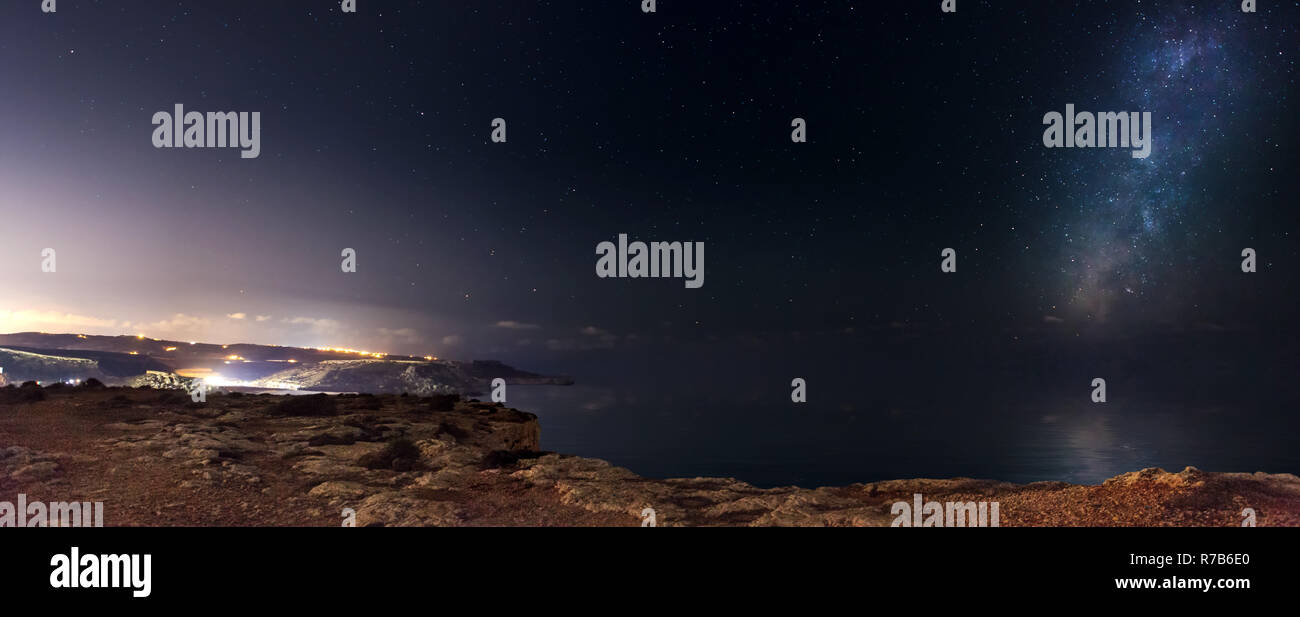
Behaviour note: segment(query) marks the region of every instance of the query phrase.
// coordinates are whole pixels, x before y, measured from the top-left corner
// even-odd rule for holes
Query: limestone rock
[[[366,498],[356,509],[358,526],[457,526],[463,523],[466,517],[461,508],[451,502],[432,500],[397,492],[385,492]]]

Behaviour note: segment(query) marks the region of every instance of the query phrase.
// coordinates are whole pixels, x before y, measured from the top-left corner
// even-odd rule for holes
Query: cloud
[[[271,319],[271,316],[267,315],[258,315],[254,317],[257,322],[263,322]]]
[[[136,323],[137,329],[142,329],[149,333],[180,334],[203,334],[211,324],[210,319],[178,313],[168,319],[144,324]]]
[[[98,328],[107,329],[115,329],[119,327],[118,320],[53,311],[20,310],[16,311],[0,311],[0,332],[81,330]],[[120,327],[128,327],[124,323]]]
[[[179,313],[169,318],[152,322],[126,321],[54,311],[23,310],[15,311],[0,311],[0,332],[40,331],[66,333],[85,333],[109,335],[117,335],[131,333],[141,333],[151,336],[156,335],[199,338],[206,334],[211,324],[210,319]]]
[[[228,318],[236,320],[242,320],[246,318],[246,314],[241,312],[236,312],[238,313],[233,313],[227,314]]]
[[[539,328],[538,325],[509,320],[499,321],[493,327],[516,330],[530,330]]]
[[[379,328],[378,331],[382,337],[389,341],[394,341],[412,344],[417,343],[423,340],[416,330],[409,328],[392,329],[384,328]]]
[[[548,339],[546,342],[547,349],[553,351],[587,351],[599,349],[610,349],[614,347],[613,341],[601,339],[597,340],[568,338],[559,338],[557,339]]]
[[[444,336],[441,340],[442,344],[448,346],[456,346],[461,344],[463,340],[459,335],[450,335]]]
[[[307,325],[314,333],[323,334],[335,334],[340,330],[341,326],[340,322],[331,319],[323,318],[294,317],[292,318],[284,318],[280,322],[291,325]]]
[[[554,351],[581,351],[601,349],[610,349],[615,347],[618,340],[618,336],[596,326],[587,326],[578,331],[584,336],[579,338],[571,337],[547,339],[546,344],[547,348]]]

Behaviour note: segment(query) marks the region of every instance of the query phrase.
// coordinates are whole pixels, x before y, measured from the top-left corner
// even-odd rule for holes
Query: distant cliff
[[[493,379],[500,378],[513,385],[572,385],[570,378],[546,376],[516,369],[495,361],[459,361],[333,349],[315,349],[249,344],[219,344],[172,341],[135,336],[103,336],[68,334],[21,333],[0,335],[0,363],[4,377],[9,383],[70,381],[94,378],[110,385],[150,385],[157,388],[182,387],[196,377],[216,386],[339,392],[436,394],[449,393],[476,395],[487,391]]]
[[[122,376],[115,373],[123,372],[124,364],[108,360],[108,371],[97,359],[58,355],[51,355],[52,352],[10,348],[0,348],[0,367],[3,367],[5,382],[20,383],[27,381],[36,381],[42,384],[96,378],[106,383],[120,381],[119,377],[132,373],[127,369]],[[138,373],[142,374],[149,370],[145,365],[140,365]]]
[[[287,388],[331,392],[408,393],[423,396],[441,393],[454,393],[476,395],[486,391],[494,378],[501,378],[510,384],[547,385],[570,385],[571,379],[560,377],[548,377],[518,370],[496,362],[485,363],[481,362],[468,363],[449,361],[423,362],[378,360],[331,360],[309,364],[300,364],[253,381],[249,386],[269,388]]]

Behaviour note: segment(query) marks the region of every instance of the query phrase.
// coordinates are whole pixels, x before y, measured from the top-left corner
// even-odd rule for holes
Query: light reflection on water
[[[1113,402],[1098,406],[1082,401],[1000,407],[967,400],[937,407],[958,411],[924,413],[924,406],[818,404],[814,398],[801,406],[761,404],[753,400],[738,404],[666,391],[660,383],[641,388],[578,385],[565,387],[515,386],[509,390],[509,405],[538,414],[542,428],[542,446],[545,450],[604,459],[649,477],[731,476],[760,486],[818,486],[914,477],[980,477],[1020,483],[1046,480],[1093,484],[1126,472],[1158,466],[1174,472],[1189,465],[1212,471],[1296,472],[1300,467],[1299,453],[1280,440],[1259,440],[1270,431],[1266,419],[1251,420],[1215,409],[1165,409]]]

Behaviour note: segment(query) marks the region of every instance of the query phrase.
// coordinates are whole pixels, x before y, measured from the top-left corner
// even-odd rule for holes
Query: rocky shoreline
[[[923,495],[926,502],[998,502],[1000,526],[1241,526],[1246,507],[1255,511],[1257,526],[1300,526],[1300,478],[1290,474],[1211,473],[1189,468],[1175,474],[1154,468],[1130,473],[1090,486],[1045,481],[1023,485],[972,479],[911,479],[817,488],[759,488],[731,478],[650,479],[600,460],[539,451],[541,428],[536,416],[500,405],[448,396],[348,395],[291,397],[219,393],[198,404],[179,392],[145,388],[41,387],[0,388],[0,501],[11,501],[21,492],[28,500],[104,502],[105,526],[233,525],[341,525],[351,516],[356,525],[477,526],[640,526],[652,508],[657,526],[890,526],[897,518],[891,506]]]

